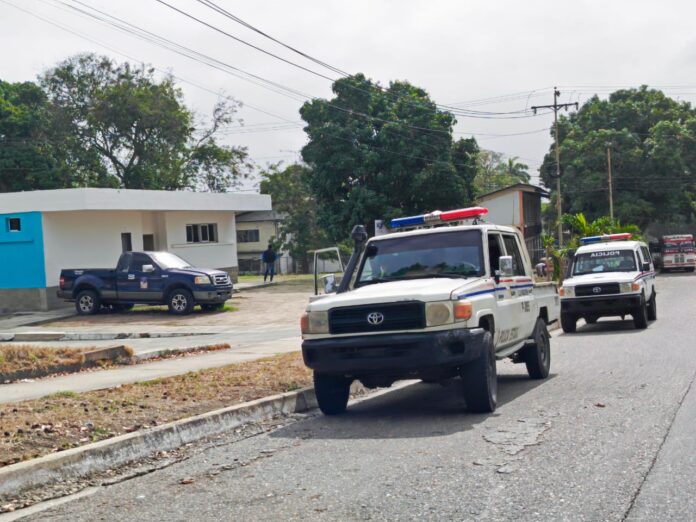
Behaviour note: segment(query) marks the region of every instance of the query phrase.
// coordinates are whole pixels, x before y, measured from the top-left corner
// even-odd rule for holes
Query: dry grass
[[[0,405],[0,466],[6,465],[93,442],[146,427],[153,426],[243,402],[301,388],[311,383],[311,372],[303,365],[300,353],[292,353],[230,366],[194,372],[179,376],[127,385],[112,389],[78,394],[70,391],[61,392],[41,399]]]
[[[9,374],[22,371],[45,371],[51,368],[66,365],[79,365],[84,363],[84,352],[91,350],[95,348],[50,348],[21,345],[8,344],[6,345],[0,345],[0,374]]]

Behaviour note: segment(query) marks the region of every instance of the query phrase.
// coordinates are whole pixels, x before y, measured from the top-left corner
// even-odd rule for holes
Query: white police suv
[[[657,319],[656,301],[655,270],[647,245],[643,242],[630,240],[631,234],[626,233],[581,238],[582,245],[574,254],[569,278],[565,279],[560,290],[561,298],[561,325],[564,332],[569,333],[575,332],[578,319],[582,318],[589,324],[594,324],[599,317],[631,315],[636,328],[643,329],[648,326],[648,321]]]

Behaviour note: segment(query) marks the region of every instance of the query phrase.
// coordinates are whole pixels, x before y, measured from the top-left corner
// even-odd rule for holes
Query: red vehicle
[[[693,235],[689,234],[681,234],[679,235],[666,235],[662,237],[662,255],[663,271],[675,269],[683,269],[687,271],[693,272],[696,267],[696,254]]]

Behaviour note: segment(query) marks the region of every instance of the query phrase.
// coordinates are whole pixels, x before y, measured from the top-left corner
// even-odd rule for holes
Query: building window
[[[217,224],[213,223],[208,224],[196,224],[186,225],[186,239],[187,243],[213,243],[218,242]]]
[[[10,232],[20,232],[21,230],[21,219],[19,218],[8,218],[7,221],[7,230]]]
[[[259,230],[258,229],[254,230],[237,230],[237,239],[238,243],[254,243],[260,241],[260,237]]]

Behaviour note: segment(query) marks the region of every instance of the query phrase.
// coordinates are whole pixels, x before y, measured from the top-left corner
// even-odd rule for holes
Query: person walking
[[[263,251],[262,259],[265,265],[264,282],[266,282],[266,278],[270,276],[270,281],[272,283],[275,272],[275,262],[277,258],[277,255],[273,248],[272,244],[269,244],[267,250]]]

